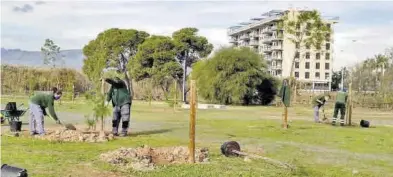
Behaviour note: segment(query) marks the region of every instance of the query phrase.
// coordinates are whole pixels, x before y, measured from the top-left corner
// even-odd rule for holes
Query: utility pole
[[[344,75],[345,67],[343,67],[341,71],[341,90],[343,90],[344,86]]]

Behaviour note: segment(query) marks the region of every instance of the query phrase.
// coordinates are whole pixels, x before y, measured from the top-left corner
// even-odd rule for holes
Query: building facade
[[[334,42],[334,35],[333,24],[337,23],[338,18],[323,18],[324,22],[331,30],[330,34],[326,34],[326,39],[319,50],[314,47],[295,44],[287,37],[289,35],[283,30],[278,30],[278,24],[281,20],[282,16],[286,13],[298,14],[301,10],[290,9],[284,11],[274,10],[264,13],[261,18],[254,18],[249,22],[241,23],[237,26],[233,26],[228,29],[229,41],[232,44],[237,47],[246,46],[251,48],[258,53],[263,54],[264,58],[268,63],[268,72],[274,76],[282,78],[289,77],[291,73],[292,62],[295,57],[293,76],[298,80],[306,84],[304,89],[309,90],[318,90],[323,91],[330,90],[334,52],[333,48]]]

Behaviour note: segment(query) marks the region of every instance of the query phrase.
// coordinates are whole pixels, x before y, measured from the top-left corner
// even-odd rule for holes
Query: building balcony
[[[274,66],[271,66],[271,69],[276,70],[282,70],[282,65],[278,65]]]
[[[273,35],[271,39],[274,40],[283,40],[283,36],[281,35],[275,35],[274,37]]]
[[[283,50],[283,49],[282,45],[280,45],[274,46],[273,44],[272,49],[273,50]]]
[[[258,34],[258,32],[254,31],[250,33],[250,37],[259,37]]]
[[[272,41],[272,37],[266,37],[262,39],[262,42],[265,43],[271,43]]]
[[[270,47],[268,48],[263,48],[263,52],[266,53],[271,53],[272,51]]]
[[[231,43],[238,43],[237,39],[233,38],[230,38],[229,41]]]
[[[269,34],[273,33],[273,31],[270,27],[268,28],[264,28],[262,31],[263,34]]]
[[[251,40],[250,43],[251,46],[258,46],[259,45],[259,41],[257,40]]]
[[[251,37],[247,34],[244,34],[240,36],[241,41],[242,40],[249,39]]]
[[[273,56],[275,55],[271,56],[271,59],[274,60],[282,60],[282,57],[280,56]]]
[[[271,27],[271,30],[274,31],[278,29],[278,27],[279,26],[275,25]]]

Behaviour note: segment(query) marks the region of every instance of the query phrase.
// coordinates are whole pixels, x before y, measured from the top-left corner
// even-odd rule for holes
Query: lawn
[[[393,176],[393,127],[378,125],[374,128],[364,129],[356,127],[334,127],[329,125],[315,124],[310,121],[312,113],[310,106],[297,106],[290,109],[291,128],[286,130],[280,129],[282,108],[272,107],[230,107],[225,110],[198,110],[197,115],[196,140],[197,147],[208,147],[210,152],[210,163],[194,165],[189,164],[162,166],[151,172],[126,171],[100,161],[99,154],[122,147],[134,147],[144,145],[155,147],[188,145],[188,110],[179,110],[175,112],[166,103],[154,102],[150,107],[147,103],[135,101],[132,110],[131,136],[106,143],[51,143],[26,137],[1,137],[1,151],[2,163],[18,166],[28,169],[29,175],[36,177],[83,176],[169,176],[313,176]],[[243,151],[253,153],[260,153],[262,148],[265,156],[297,165],[297,169],[292,171],[274,166],[261,160],[245,161],[241,158],[226,158],[220,154],[219,148],[222,142],[233,140],[240,142]],[[354,110],[354,120],[364,119],[371,120],[372,124],[381,120],[391,123],[393,113],[358,109]],[[82,101],[78,101],[73,104],[64,101],[62,105],[57,105],[56,110],[74,115],[83,115],[89,112],[89,105]],[[27,99],[15,99],[19,104]],[[327,113],[330,118],[332,110],[327,108]],[[45,122],[50,126],[54,122],[49,120]],[[62,119],[68,119],[67,114],[63,114]],[[2,103],[12,99],[3,98]],[[78,121],[83,123],[83,118]]]

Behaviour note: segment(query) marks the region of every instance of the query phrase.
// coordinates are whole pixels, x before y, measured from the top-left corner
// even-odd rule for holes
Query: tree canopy
[[[199,29],[195,28],[183,28],[175,32],[171,35],[175,43],[176,57],[179,62],[183,64],[183,76],[182,80],[183,86],[182,90],[183,92],[183,101],[186,102],[186,81],[187,67],[189,67],[199,59],[206,57],[210,54],[213,49],[213,45],[208,42],[207,38],[197,35]]]
[[[174,41],[170,37],[160,36],[152,36],[143,43],[138,47],[138,51],[134,58],[130,62],[129,64],[132,77],[137,81],[143,80],[148,78],[153,80],[153,84],[157,86],[161,86],[164,90],[164,91],[168,91],[166,86],[169,81],[177,80],[182,77],[183,72],[180,63],[176,61],[175,55],[176,57],[175,45]]]
[[[84,61],[83,71],[92,81],[97,81],[101,78],[103,69],[109,67],[115,67],[119,69],[119,71],[124,72],[126,76],[126,80],[128,80],[127,71],[127,64],[130,58],[131,58],[137,53],[138,45],[144,42],[144,40],[150,35],[143,31],[139,31],[132,29],[124,29],[112,28],[98,34],[97,38],[91,41],[83,48],[83,52],[86,57]],[[127,81],[127,85],[131,82]]]
[[[202,60],[193,65],[192,78],[197,80],[198,93],[206,100],[211,102],[225,104],[268,104],[273,100],[276,93],[276,81],[267,72],[267,66],[261,55],[254,52],[250,49],[245,47],[243,48],[223,48],[217,51],[212,57],[205,60]]]

